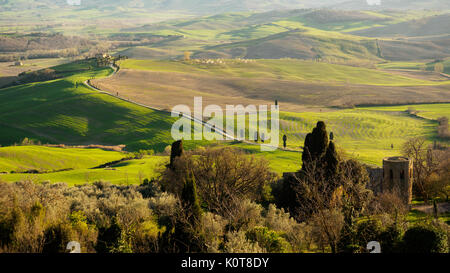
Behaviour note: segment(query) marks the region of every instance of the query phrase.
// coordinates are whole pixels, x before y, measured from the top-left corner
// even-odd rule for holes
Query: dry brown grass
[[[216,104],[223,107],[227,104],[235,105],[239,104],[248,105],[273,104],[276,98],[280,102],[282,111],[288,111],[299,112],[306,111],[318,106],[343,106],[365,104],[399,104],[435,102],[445,102],[450,100],[449,86],[404,86],[400,87],[363,85],[335,83],[308,83],[291,80],[282,80],[270,78],[251,78],[229,77],[169,72],[156,72],[124,69],[111,78],[97,80],[93,81],[95,85],[102,89],[115,94],[119,91],[119,96],[154,107],[168,110],[179,104],[186,104],[192,108],[194,96],[203,96],[203,105]]]

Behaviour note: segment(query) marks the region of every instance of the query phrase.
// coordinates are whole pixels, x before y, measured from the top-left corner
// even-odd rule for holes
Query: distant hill
[[[381,27],[376,27],[360,31],[356,31],[351,33],[360,36],[375,37],[384,37],[401,36],[408,37],[423,36],[427,36],[447,34],[450,32],[450,13],[447,14],[439,15],[424,18]]]
[[[328,5],[328,7],[337,9],[352,10],[368,10],[366,9],[377,10],[395,9],[404,10],[420,10],[424,9],[433,10],[450,10],[450,1],[446,0],[379,0],[380,4],[378,5],[375,4],[369,5],[368,2],[375,3],[379,2],[376,0],[348,0],[350,1],[343,2],[332,5]]]
[[[450,34],[435,38],[410,38],[391,40],[388,39],[384,40],[379,40],[379,45],[384,59],[395,61],[429,60],[432,59],[442,59],[450,57]]]
[[[377,46],[375,40],[356,40],[333,37],[327,37],[312,35],[303,30],[299,29],[268,36],[264,38],[209,47],[207,50],[198,52],[194,57],[220,57],[231,58],[270,59],[290,58],[307,59],[324,58],[333,59],[348,60],[353,59],[378,60],[377,53]]]
[[[324,0],[320,1],[306,0],[191,0],[187,1],[183,0],[80,0],[82,5],[73,7],[97,9],[126,8],[138,8],[150,10],[154,10],[169,11],[169,10],[184,11],[196,13],[211,13],[241,11],[260,11],[278,9],[309,8],[314,7],[319,7],[329,5],[334,5],[338,3],[345,2],[345,0]],[[67,0],[0,0],[0,9],[11,9],[58,8],[69,6]]]
[[[135,8],[147,10],[162,11],[179,11],[193,13],[217,13],[243,11],[265,11],[277,9],[294,9],[307,8],[330,7],[338,9],[358,9],[362,10],[373,9],[450,9],[450,2],[446,0],[381,0],[381,5],[369,5],[367,0],[323,0],[319,1],[313,0],[188,0],[190,1],[182,0],[80,0],[81,6],[73,6],[74,8],[87,9],[114,10],[121,10],[128,8]],[[56,0],[0,0],[0,11],[5,10],[34,9],[51,9],[69,7],[68,2],[76,2],[78,1]]]

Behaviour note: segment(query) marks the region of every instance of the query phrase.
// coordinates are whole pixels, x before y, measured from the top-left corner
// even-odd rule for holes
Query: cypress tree
[[[200,219],[202,212],[199,200],[197,193],[195,180],[193,175],[191,174],[185,178],[184,186],[181,195],[181,201],[184,208],[184,214],[187,221],[176,221],[175,224],[174,241],[179,251],[183,253],[188,252],[202,252],[204,247],[204,238],[199,232],[198,225],[200,225]]]
[[[321,158],[326,151],[328,144],[328,134],[326,130],[326,126],[324,122],[323,121],[319,121],[316,126],[313,130],[312,135],[312,142],[311,153],[313,157],[313,159],[317,159]]]
[[[183,204],[191,213],[190,221],[196,221],[200,219],[201,213],[201,209],[198,198],[195,179],[193,175],[194,174],[190,174],[185,180],[184,186],[182,190],[181,196],[181,200]]]
[[[182,140],[178,140],[180,141],[176,141],[171,145],[171,149],[170,162],[169,166],[172,170],[174,167],[174,162],[175,158],[180,157],[183,153],[183,144]]]
[[[305,138],[304,146],[302,156],[303,168],[305,168],[308,164],[308,163],[312,161],[311,151],[312,141],[312,134],[310,133],[308,133]]]
[[[303,169],[307,166],[312,162],[319,160],[323,157],[328,147],[328,134],[326,130],[326,126],[323,121],[319,121],[313,131],[306,136],[304,145],[304,149],[302,157],[303,165]]]
[[[324,163],[326,170],[325,174],[330,180],[337,175],[339,162],[339,158],[335,145],[333,141],[330,141],[326,152],[324,158]]]

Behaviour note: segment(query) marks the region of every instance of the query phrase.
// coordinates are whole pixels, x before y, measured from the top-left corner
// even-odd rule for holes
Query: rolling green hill
[[[125,185],[130,184],[141,184],[144,179],[151,179],[157,176],[156,170],[168,162],[168,156],[150,156],[142,159],[126,161],[113,165],[108,168],[99,169],[81,168],[77,168],[73,170],[62,171],[38,174],[15,173],[5,174],[0,174],[0,181],[13,182],[28,180],[36,182],[66,183],[69,185],[76,185],[100,181],[104,181],[116,184],[121,184]],[[80,159],[80,153],[76,151],[69,151],[70,159],[75,160]]]
[[[373,107],[361,108],[360,109],[376,111],[395,112],[404,112],[409,109],[413,109],[418,112],[417,116],[432,120],[435,120],[441,117],[446,117],[450,119],[450,104],[448,103],[446,104],[424,104],[410,105],[388,106],[377,106]]]
[[[68,77],[51,81],[27,84],[8,88],[0,89],[0,129],[2,133],[0,137],[0,145],[8,145],[19,142],[26,137],[38,140],[44,143],[85,144],[95,144],[114,145],[125,144],[129,150],[144,149],[153,149],[161,152],[167,145],[171,143],[170,130],[173,120],[169,114],[141,107],[119,99],[92,90],[83,85],[83,81],[93,77],[102,77],[111,73],[111,68],[104,68],[89,70],[90,63],[83,62],[79,64],[68,64],[53,68]],[[81,72],[73,72],[77,68]],[[79,88],[75,88],[77,82]]]
[[[344,60],[359,59],[368,61],[372,60],[375,61],[380,60],[377,56],[377,48],[376,41],[352,39],[346,39],[338,34],[336,38],[329,35],[320,35],[323,33],[311,33],[311,31],[303,29],[304,30],[292,30],[272,35],[258,39],[215,46],[207,47],[204,52],[200,51],[195,54],[195,57],[210,56],[217,52],[224,54],[229,58],[271,59],[289,58],[306,59],[310,60],[320,56],[322,59],[331,59]]]
[[[146,32],[161,35],[175,35],[183,38],[152,45],[147,48],[131,48],[121,52],[134,57],[148,59],[173,58],[182,56],[183,51],[188,50],[194,52],[193,58],[280,58],[287,57],[303,59],[313,59],[318,56],[330,62],[343,61],[366,62],[376,62],[383,59],[392,60],[409,60],[439,58],[444,58],[450,56],[449,47],[449,41],[444,34],[448,34],[444,24],[450,16],[437,11],[410,11],[406,12],[398,11],[359,11],[353,12],[321,9],[319,10],[304,10],[274,11],[262,13],[235,13],[201,17],[185,20],[177,20],[154,24],[147,24],[141,27],[123,29],[123,31],[134,33]],[[412,29],[419,28],[423,17],[430,18],[439,18],[433,21],[443,21],[437,30],[442,36],[424,40],[416,39],[395,39],[389,38],[377,39],[347,34],[357,30],[362,31],[383,28],[388,28],[392,25],[403,24],[410,25]]]
[[[368,109],[343,110],[325,113],[280,113],[282,133],[288,135],[288,147],[294,147],[303,146],[305,135],[312,130],[318,120],[323,120],[327,125],[327,130],[334,133],[336,145],[343,149],[348,157],[355,158],[364,162],[376,165],[381,165],[383,157],[399,155],[401,152],[401,146],[408,138],[415,137],[424,137],[429,138],[430,142],[434,139],[437,123],[429,120],[423,120],[409,116],[407,113],[402,113],[390,111],[377,111],[367,108]],[[393,143],[394,149],[390,148]]]

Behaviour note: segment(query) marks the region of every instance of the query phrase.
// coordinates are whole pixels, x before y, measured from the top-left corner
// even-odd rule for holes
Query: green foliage
[[[446,233],[434,227],[428,226],[416,226],[407,230],[404,235],[403,240],[403,251],[407,253],[448,253],[449,249],[447,237]]]
[[[397,253],[401,252],[402,236],[402,231],[401,229],[398,225],[394,224],[387,227],[379,234],[377,242],[378,241],[379,241],[381,245],[382,253]]]
[[[326,166],[326,171],[325,175],[329,178],[333,178],[337,174],[340,161],[340,159],[338,153],[337,153],[335,145],[333,141],[330,141],[323,159]]]
[[[382,225],[380,221],[376,220],[366,220],[368,221],[364,221],[360,222],[357,226],[356,237],[358,245],[362,246],[362,247],[366,246],[368,242],[373,241],[377,241],[382,230]]]
[[[45,243],[42,252],[45,253],[61,253],[66,251],[66,245],[70,242],[72,234],[71,226],[67,223],[60,223],[50,226],[45,232]]]
[[[289,243],[278,233],[272,230],[270,230],[266,227],[256,227],[246,233],[246,236],[250,241],[258,243],[259,246],[263,248],[269,253],[284,253],[289,251],[290,249]]]
[[[122,231],[116,217],[113,217],[112,222],[109,226],[100,228],[98,235],[97,244],[95,248],[98,253],[107,253],[129,249],[123,247],[123,243]]]
[[[350,226],[346,225],[341,232],[340,239],[338,244],[339,252],[350,253],[356,253],[367,252],[366,247],[369,242],[376,241],[380,243],[382,253],[397,253],[401,252],[402,240],[402,233],[399,227],[395,224],[383,227],[381,222],[376,219],[370,219],[361,221]]]
[[[194,224],[199,221],[202,213],[198,196],[197,191],[194,175],[189,173],[187,178],[186,176],[183,189],[181,195],[181,199],[182,203],[188,211],[188,221]]]

